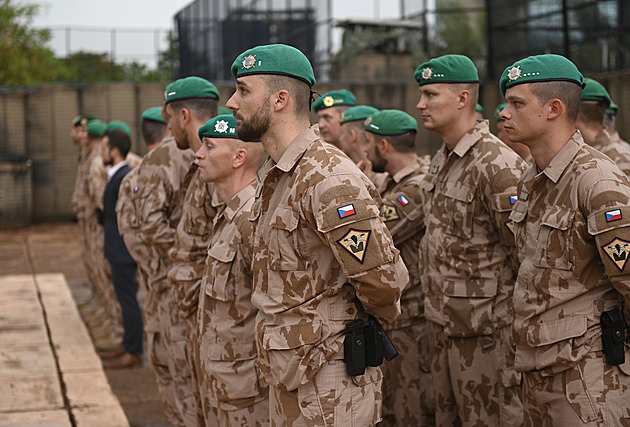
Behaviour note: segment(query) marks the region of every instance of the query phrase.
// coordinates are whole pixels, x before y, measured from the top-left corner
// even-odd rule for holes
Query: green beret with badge
[[[360,105],[351,107],[342,114],[339,121],[341,125],[348,122],[357,121],[363,121],[374,114],[378,112],[379,110],[373,107],[365,105]]]
[[[352,106],[356,105],[356,99],[355,95],[351,92],[345,89],[331,91],[326,93],[316,100],[313,104],[313,110],[317,112],[324,109],[336,106]]]
[[[232,114],[226,114],[222,115],[219,115],[211,119],[198,129],[198,135],[201,141],[203,137],[216,138],[225,138],[238,139],[236,132],[237,123],[236,120]]]
[[[610,105],[611,101],[610,95],[602,84],[593,79],[584,77],[584,87],[582,92],[581,101],[595,101],[604,103],[607,107]]]
[[[382,110],[367,118],[364,123],[366,131],[383,136],[394,136],[403,134],[409,132],[418,132],[417,120],[405,112],[400,110],[388,109],[390,110]]]
[[[193,99],[214,99],[219,100],[219,93],[215,85],[203,78],[195,76],[190,76],[175,81],[167,86],[164,95],[164,105],[174,101]]]
[[[131,136],[131,129],[129,125],[123,121],[117,120],[113,120],[108,123],[107,127],[107,131],[116,130],[122,131],[123,132],[130,136]]]
[[[143,112],[141,116],[142,121],[143,120],[148,120],[157,122],[161,123],[165,123],[165,122],[162,116],[162,107],[150,107]]]
[[[87,123],[87,130],[88,134],[93,135],[100,137],[102,137],[105,133],[107,129],[107,125],[104,121],[97,119],[93,119]]]
[[[611,102],[609,106],[606,111],[606,114],[616,116],[619,108],[617,104],[615,104],[611,99]]]
[[[520,60],[505,69],[500,79],[500,89],[502,94],[505,95],[507,89],[520,84],[539,82],[560,81],[565,81],[574,83],[582,87],[585,79],[573,62],[563,56],[554,54],[545,54],[541,55],[531,56]]]
[[[418,66],[415,72],[414,77],[420,86],[428,84],[441,83],[479,83],[479,78],[477,69],[471,59],[464,55],[450,54],[434,58]]]
[[[73,127],[82,126],[86,126],[89,122],[90,121],[94,119],[94,118],[88,115],[77,115],[73,120]]]
[[[299,50],[291,46],[280,44],[269,44],[255,47],[244,52],[235,59],[231,67],[231,72],[233,77],[237,78],[249,75],[265,74],[280,75],[291,77],[302,81],[306,83],[311,87],[316,83],[312,66],[307,57]]]
[[[507,103],[506,102],[497,106],[494,112],[494,117],[496,121],[497,122],[501,122],[505,120],[500,117],[500,114],[507,105]]]

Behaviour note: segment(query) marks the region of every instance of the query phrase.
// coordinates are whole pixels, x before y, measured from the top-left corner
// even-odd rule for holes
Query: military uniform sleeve
[[[397,246],[415,235],[424,228],[424,224],[422,208],[422,193],[419,182],[415,180],[411,180],[397,191],[383,197],[383,202],[381,206],[381,215],[393,238],[394,244]]]
[[[316,184],[308,198],[311,205],[307,211],[314,212],[317,229],[324,237],[345,274],[356,290],[356,295],[366,310],[388,321],[393,321],[400,313],[400,294],[408,282],[408,272],[397,250],[393,244],[391,235],[379,215],[379,207],[380,197],[369,180],[358,175],[333,175]]]
[[[98,207],[99,209],[103,210],[103,196],[107,181],[107,170],[104,164],[101,156],[96,156],[93,160],[90,167],[90,178],[88,184],[88,191],[89,197],[94,206]]]

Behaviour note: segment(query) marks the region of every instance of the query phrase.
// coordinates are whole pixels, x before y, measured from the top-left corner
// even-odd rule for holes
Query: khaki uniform
[[[250,184],[233,197],[214,219],[211,242],[205,266],[199,299],[198,317],[203,388],[202,393],[204,412],[211,413],[213,407],[218,414],[219,426],[255,425],[269,425],[268,386],[258,379],[256,365],[255,319],[257,311],[251,304],[252,270],[252,235],[253,227],[249,220],[255,192],[256,184]]]
[[[526,425],[548,425],[552,420],[566,425],[630,425],[630,353],[626,334],[625,365],[608,366],[602,356],[600,316],[602,312],[625,306],[626,326],[630,317],[630,266],[626,264],[630,247],[630,183],[625,175],[605,156],[585,144],[580,134],[576,133],[541,173],[534,164],[526,171],[518,185],[518,200],[511,215],[514,224],[519,257],[521,264],[514,292],[514,337],[516,344],[516,369],[524,374],[523,398]]]
[[[348,377],[343,360],[344,325],[357,318],[366,318],[365,310],[392,322],[400,313],[400,295],[408,280],[407,270],[392,243],[391,235],[379,217],[380,196],[368,178],[338,149],[321,141],[311,129],[301,132],[287,149],[277,164],[270,157],[259,171],[259,183],[251,217],[255,221],[252,304],[259,309],[256,325],[260,372],[262,379],[270,385],[270,420],[272,424],[321,425],[372,425],[380,420],[382,374],[379,368],[368,367],[362,376]]]
[[[613,139],[606,130],[602,130],[591,143],[590,145],[594,148],[607,156],[628,176],[630,176],[630,145],[618,139]]]
[[[453,425],[459,421],[464,425],[521,425],[522,409],[519,390],[520,380],[513,367],[514,348],[508,334],[512,318],[512,292],[518,268],[512,226],[509,216],[516,191],[517,180],[527,165],[525,161],[488,131],[488,120],[477,123],[450,152],[443,146],[433,158],[429,172],[422,183],[426,231],[420,247],[422,283],[425,288],[425,316],[432,323],[432,373],[435,392],[437,425]]]
[[[173,290],[174,300],[186,325],[186,354],[193,378],[192,386],[201,425],[210,425],[208,418],[210,413],[203,414],[199,387],[202,386],[198,336],[197,309],[199,301],[199,291],[205,265],[211,235],[212,221],[216,214],[217,207],[221,204],[212,184],[207,184],[199,180],[199,171],[196,163],[192,163],[184,180],[184,185],[186,189],[181,219],[177,227],[175,244],[168,253],[172,261],[172,267],[168,273],[168,278]]]
[[[185,190],[182,186],[185,175],[193,158],[192,150],[179,150],[172,136],[168,136],[153,150],[146,155],[138,167],[137,190],[132,195],[136,211],[140,235],[143,241],[150,249],[149,259],[136,260],[147,274],[147,302],[145,306],[146,325],[145,330],[147,334],[149,358],[156,372],[164,410],[170,423],[177,426],[184,425],[189,426],[197,424],[196,408],[191,383],[191,373],[186,357],[185,344],[186,346],[185,325],[173,300],[173,290],[168,281],[167,274],[173,265],[168,256],[168,250],[174,245],[176,228],[181,217],[183,198]]]

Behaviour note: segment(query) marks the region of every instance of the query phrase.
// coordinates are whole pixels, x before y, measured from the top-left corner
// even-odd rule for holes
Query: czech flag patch
[[[622,219],[622,215],[620,210],[618,209],[610,211],[609,211],[605,213],[607,223],[608,222],[609,222],[617,220]]]
[[[345,218],[354,215],[356,212],[354,207],[352,203],[348,205],[344,206],[337,209],[340,218]]]
[[[517,195],[513,195],[511,196],[510,197],[510,204],[513,205],[518,200],[518,196]]]
[[[406,206],[409,202],[407,198],[403,195],[401,195],[396,199],[402,206]]]

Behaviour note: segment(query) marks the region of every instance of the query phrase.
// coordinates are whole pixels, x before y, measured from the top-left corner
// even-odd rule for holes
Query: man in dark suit
[[[131,141],[127,134],[119,130],[109,130],[104,138],[102,155],[105,165],[113,166],[108,170],[108,182],[105,189],[103,199],[103,212],[105,236],[105,256],[110,264],[116,295],[121,307],[124,331],[123,342],[119,349],[113,351],[108,354],[102,354],[105,368],[118,369],[141,365],[143,360],[142,354],[143,334],[142,313],[136,297],[137,283],[135,278],[137,266],[127,249],[118,229],[117,219],[115,210],[120,186],[123,179],[131,170],[125,159],[130,149]]]

